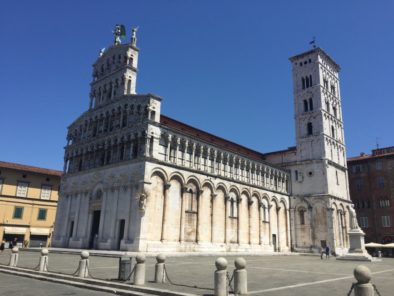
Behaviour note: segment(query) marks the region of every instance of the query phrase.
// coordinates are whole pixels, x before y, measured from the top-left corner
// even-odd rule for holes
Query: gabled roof
[[[252,158],[256,160],[263,161],[264,157],[263,153],[253,150],[230,141],[219,137],[209,133],[186,124],[161,114],[160,121],[161,125],[180,132],[185,134],[189,136],[212,144],[226,150]]]
[[[43,168],[31,166],[20,164],[8,162],[0,161],[0,169],[3,168],[16,170],[41,174],[56,176],[61,177],[64,173],[61,171]]]
[[[347,160],[347,162],[351,162],[355,161],[366,160],[382,158],[389,156],[394,156],[394,152],[389,152],[389,153],[374,155],[364,154],[359,156],[353,157],[349,157]]]

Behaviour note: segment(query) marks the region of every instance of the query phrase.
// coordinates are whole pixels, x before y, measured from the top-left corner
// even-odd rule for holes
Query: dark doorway
[[[275,253],[277,250],[277,245],[276,234],[272,234],[272,242]]]
[[[125,221],[126,220],[122,219],[119,222],[119,231],[118,236],[117,249],[120,250],[120,247],[121,241],[124,237]]]
[[[30,242],[29,246],[32,247],[46,247],[47,242],[48,238],[48,236],[44,235],[31,235],[30,238]]]
[[[97,247],[96,245],[99,231],[100,218],[101,212],[100,210],[95,210],[97,211],[93,211],[93,216],[91,230],[90,236],[89,247],[91,249]]]
[[[70,239],[73,235],[74,227],[74,221],[71,221],[70,224],[69,235],[69,237]]]
[[[326,248],[327,245],[326,240],[321,240],[321,246],[322,248]]]

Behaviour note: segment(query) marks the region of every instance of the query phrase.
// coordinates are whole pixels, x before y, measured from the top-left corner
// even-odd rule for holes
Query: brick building
[[[394,146],[372,150],[372,155],[362,153],[360,156],[349,158],[348,160],[350,191],[351,198],[355,206],[360,226],[366,234],[366,242],[370,242],[387,243],[394,242]]]

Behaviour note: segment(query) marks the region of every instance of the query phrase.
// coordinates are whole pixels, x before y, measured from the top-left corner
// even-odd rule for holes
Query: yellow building
[[[62,172],[60,171],[41,168],[0,161],[0,241],[3,240],[7,243],[17,240],[18,246],[28,246],[33,247],[49,245],[55,219],[58,200],[58,194]]]

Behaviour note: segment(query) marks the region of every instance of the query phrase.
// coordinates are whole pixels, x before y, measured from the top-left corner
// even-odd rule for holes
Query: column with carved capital
[[[179,160],[180,158],[179,154],[179,150],[181,142],[181,140],[178,136],[176,139],[176,140],[175,146],[176,145],[175,149],[176,147],[175,152],[175,164],[179,164]]]
[[[251,244],[252,227],[252,222],[251,218],[252,218],[251,212],[252,208],[251,210],[253,204],[253,200],[252,199],[248,199],[248,225],[249,223],[248,228],[248,242],[250,246]]]
[[[238,196],[236,201],[237,207],[237,244],[240,244],[241,233],[240,220],[240,211],[242,199]]]
[[[133,159],[133,154],[134,146],[133,148],[134,144],[133,139],[130,139],[129,144],[128,142],[129,147],[128,149],[129,153],[128,154],[127,159],[131,159],[129,160]]]
[[[196,242],[198,243],[200,242],[201,224],[201,207],[202,203],[201,200],[203,192],[202,188],[201,190],[197,189],[197,221],[196,238]]]
[[[281,243],[280,226],[280,213],[281,207],[277,207],[276,209],[277,215],[276,214],[277,218],[277,251],[280,252],[281,250]]]
[[[103,191],[103,199],[101,207],[100,217],[99,228],[99,238],[98,236],[99,241],[103,241],[104,239],[104,229],[106,217],[106,213],[108,194],[108,188],[105,188]]]
[[[189,141],[187,140],[185,140],[184,147],[183,155],[182,160],[181,166],[182,164],[182,166],[186,166],[186,160],[188,149]]]
[[[213,154],[213,158],[212,169],[213,170],[212,173],[215,174],[216,174],[217,169],[216,168],[217,154],[217,150],[214,150]]]
[[[263,204],[260,199],[258,204],[259,218],[259,244],[262,245],[263,241],[262,237],[263,235],[263,230],[262,232],[263,226],[263,218],[264,213],[262,212],[263,210]]]
[[[291,246],[292,250],[294,250],[296,246],[297,237],[296,234],[296,228],[295,221],[296,223],[295,214],[295,208],[293,207],[292,206],[289,210],[290,216],[289,221],[290,219],[290,224],[291,232],[290,230],[291,238]]]
[[[273,243],[272,240],[272,228],[271,209],[273,206],[271,203],[269,206],[268,204],[268,209],[267,211],[269,216],[268,220],[269,219],[269,244],[271,247]]]
[[[78,238],[78,225],[80,213],[81,204],[81,200],[83,196],[83,194],[82,192],[78,192],[76,197],[77,199],[77,204],[75,217],[74,221],[74,225],[72,238],[73,240],[77,240]]]
[[[131,184],[126,185],[128,186],[124,186],[124,190],[128,193],[127,196],[126,202],[127,200],[127,202],[125,206],[128,209],[125,221],[125,225],[124,234],[123,240],[126,242],[130,240],[129,229],[132,211],[132,202],[134,197],[133,192],[133,190]]]
[[[170,160],[171,144],[172,137],[173,136],[169,135],[167,137],[167,146],[166,161],[169,162]]]
[[[230,240],[229,226],[229,222],[228,218],[230,211],[229,207],[230,201],[229,203],[230,197],[231,196],[225,196],[224,200],[225,202],[225,243],[228,244],[229,244]]]
[[[118,219],[117,218],[117,212],[119,197],[121,188],[122,187],[118,186],[112,189],[113,194],[111,198],[111,214],[110,219],[111,217],[110,224],[110,235],[111,245],[114,246],[114,241],[117,233],[116,232],[116,223]]]
[[[335,247],[337,244],[335,237],[335,232],[333,224],[334,216],[334,208],[330,207],[328,208],[327,209],[327,225],[328,231],[327,236],[328,240],[327,244],[331,246],[329,247],[333,250],[335,250]]]
[[[191,159],[190,166],[191,168],[195,168],[195,155],[196,147],[196,143],[192,143],[192,148]]]
[[[286,246],[289,248],[291,244],[290,229],[290,213],[289,209],[284,208],[285,212],[285,216],[286,220],[285,219],[286,227]]]
[[[211,200],[210,198],[211,206],[211,238],[211,243],[215,242],[214,241],[214,231],[215,227],[214,222],[214,216],[215,210],[214,206],[215,202],[215,197],[218,195],[214,193],[211,193]]]
[[[167,227],[168,229],[167,222],[167,215],[168,215],[167,211],[169,195],[169,189],[171,185],[172,184],[168,183],[164,185],[164,189],[163,208],[163,215],[162,226],[161,237],[161,241],[165,241],[167,236]]]
[[[62,238],[64,238],[64,240],[62,243],[63,247],[67,247],[68,239],[67,231],[70,219],[71,198],[71,197],[69,194],[67,197],[67,203],[65,216],[64,223],[62,226],[63,229],[62,234]]]
[[[187,192],[187,188],[185,187],[183,187],[181,191],[181,204],[180,223],[180,228],[179,239],[180,243],[183,243],[184,241],[184,237],[185,219],[185,209],[186,205],[185,198],[185,193]]]

